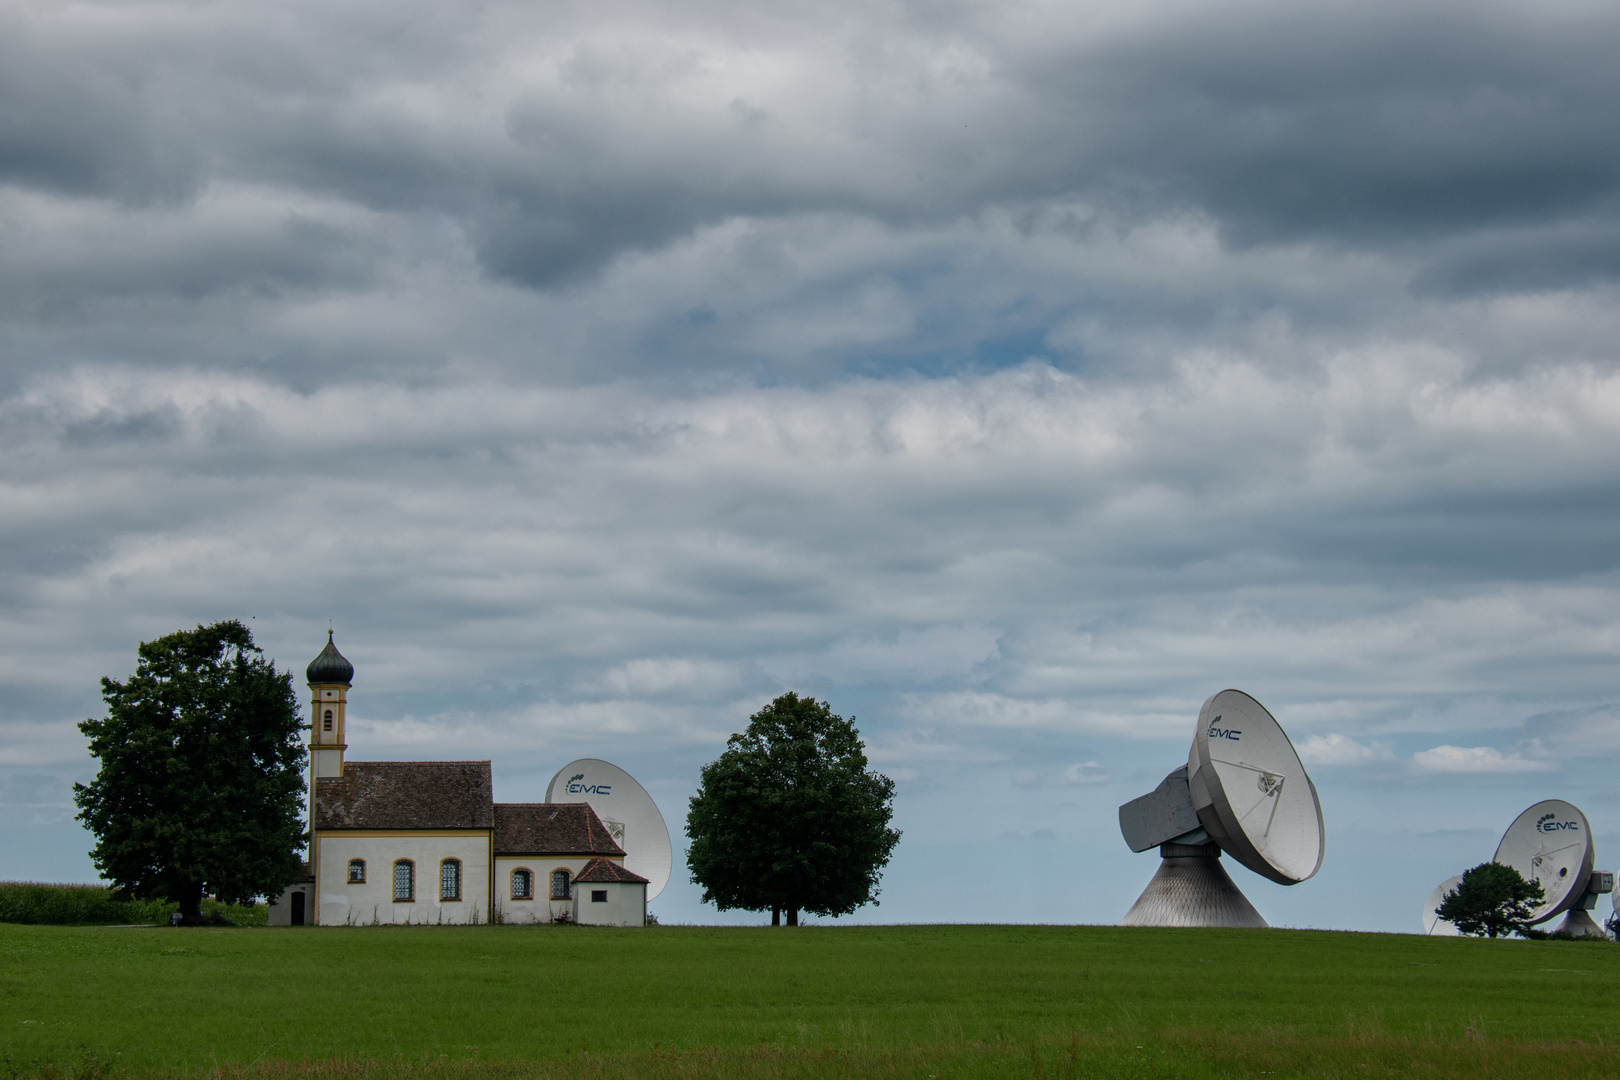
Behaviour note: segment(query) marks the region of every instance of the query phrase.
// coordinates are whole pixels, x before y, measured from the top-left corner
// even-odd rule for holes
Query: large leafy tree
[[[101,766],[90,785],[74,785],[79,818],[98,838],[91,855],[99,871],[125,896],[178,901],[183,920],[198,920],[204,893],[235,903],[276,894],[297,877],[297,851],[305,841],[302,823],[305,751],[300,737],[301,723],[291,676],[262,657],[247,626],[234,620],[174,633],[139,645],[136,673],[126,682],[101,679],[107,716],[79,724]]]
[[[1523,934],[1532,927],[1529,919],[1535,905],[1544,899],[1544,889],[1539,883],[1526,881],[1514,867],[1488,861],[1465,872],[1458,886],[1446,894],[1436,912],[1440,918],[1450,922],[1465,934],[1494,938],[1511,933]]]
[[[752,716],[746,732],[731,736],[722,755],[702,770],[698,794],[691,799],[686,827],[692,880],[703,888],[703,899],[721,909],[772,910],[774,925],[785,912],[789,926],[797,925],[800,910],[830,916],[846,914],[867,903],[877,903],[880,877],[901,834],[890,828],[894,781],[868,769],[863,744],[854,723],[831,712],[828,704],[788,692]]]

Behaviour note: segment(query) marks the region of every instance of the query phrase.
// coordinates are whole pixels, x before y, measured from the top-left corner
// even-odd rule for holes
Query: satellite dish
[[[1435,910],[1440,907],[1446,895],[1461,884],[1463,878],[1459,875],[1448,878],[1432,891],[1424,907],[1423,916],[1424,933],[1428,936],[1463,936],[1453,923],[1438,917]]]
[[[563,767],[551,780],[546,793],[546,802],[582,802],[590,804],[626,855],[624,863],[626,868],[648,879],[647,900],[653,900],[665,887],[671,874],[672,854],[669,833],[658,807],[642,786],[625,771],[606,761],[586,758],[574,761]]]
[[[1589,825],[1583,813],[1571,803],[1554,799],[1536,803],[1521,813],[1507,829],[1492,860],[1513,867],[1528,881],[1539,882],[1544,890],[1544,900],[1532,909],[1530,922],[1540,924],[1579,904],[1587,892],[1591,881],[1595,853]]]
[[[1120,925],[1264,927],[1265,923],[1217,861],[1223,850],[1249,869],[1283,885],[1294,885],[1315,875],[1322,863],[1325,835],[1318,794],[1281,726],[1257,700],[1230,688],[1212,696],[1202,705],[1186,767],[1173,770],[1155,790],[1119,807],[1120,830],[1133,851],[1159,846],[1161,867]]]
[[[1228,689],[1210,697],[1203,706],[1189,755],[1188,782],[1200,822],[1221,848],[1251,870],[1283,885],[1297,884],[1318,873],[1324,853],[1324,827],[1318,795],[1297,754],[1280,725],[1258,701],[1243,692]]]

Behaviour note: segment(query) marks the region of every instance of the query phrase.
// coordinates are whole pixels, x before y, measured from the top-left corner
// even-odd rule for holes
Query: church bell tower
[[[340,777],[343,773],[343,754],[346,748],[344,718],[347,691],[352,684],[353,666],[338,651],[333,641],[333,632],[329,629],[329,639],[322,651],[306,668],[306,678],[312,692],[310,755],[312,779],[324,777]]]

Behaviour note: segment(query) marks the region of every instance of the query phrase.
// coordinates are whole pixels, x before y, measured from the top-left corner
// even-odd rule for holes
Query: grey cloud
[[[1502,287],[1488,267],[1515,254],[1481,234],[1531,222],[1610,229],[1617,174],[1613,19],[1593,11],[1549,13],[1502,7],[1389,5],[1304,11],[1234,4],[1190,15],[1179,8],[1148,9],[1122,27],[1033,33],[1024,9],[966,15],[942,7],[900,22],[881,9],[864,9],[836,30],[819,14],[749,21],[726,9],[694,10],[681,25],[644,10],[664,36],[627,32],[617,15],[492,7],[448,32],[442,54],[421,47],[419,15],[358,8],[305,13],[328,39],[221,10],[159,42],[111,22],[103,37],[45,18],[17,21],[8,109],[1,157],[13,181],[67,194],[175,200],[222,182],[291,186],[391,214],[445,216],[460,223],[490,274],[541,287],[577,281],[624,252],[653,249],[729,218],[843,211],[904,227],[1077,195],[1141,219],[1201,209],[1233,243],[1323,242],[1398,251],[1451,288]],[[1543,246],[1541,279],[1577,281],[1613,271],[1608,252]]]

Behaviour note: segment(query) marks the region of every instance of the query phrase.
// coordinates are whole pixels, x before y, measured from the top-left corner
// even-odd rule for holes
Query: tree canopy
[[[732,736],[720,757],[703,768],[697,794],[691,799],[685,832],[691,842],[687,859],[693,882],[703,887],[703,900],[723,909],[772,910],[774,923],[785,912],[789,925],[797,925],[800,910],[835,917],[877,900],[881,873],[901,835],[890,826],[894,781],[868,769],[863,745],[853,721],[832,713],[827,703],[789,693],[782,695],[751,717],[746,732]]]
[[[1525,881],[1515,868],[1495,862],[1486,862],[1465,872],[1459,885],[1445,895],[1435,913],[1465,934],[1494,938],[1511,933],[1525,934],[1531,927],[1529,919],[1535,904],[1543,900],[1545,892],[1539,883]]]
[[[136,673],[126,682],[101,679],[107,716],[79,724],[101,766],[90,785],[74,785],[78,816],[98,839],[91,854],[97,868],[122,896],[177,901],[184,919],[197,919],[204,893],[235,904],[277,894],[298,875],[297,851],[303,844],[303,769],[306,759],[297,700],[290,675],[263,658],[246,625],[234,619],[140,643]]]

